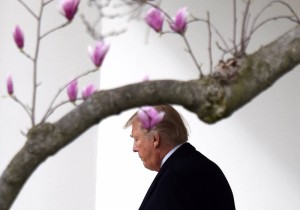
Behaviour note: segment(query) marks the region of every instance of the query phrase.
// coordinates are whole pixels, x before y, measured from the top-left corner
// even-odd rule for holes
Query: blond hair
[[[158,123],[155,127],[149,130],[149,132],[154,131],[156,131],[161,134],[168,137],[169,144],[176,145],[181,144],[188,141],[188,132],[185,121],[183,118],[171,105],[167,104],[162,104],[164,105],[160,105],[152,106],[159,112],[164,112],[165,114],[163,120]],[[126,123],[124,127],[126,127],[131,126],[133,121],[139,118],[137,116],[137,111],[136,113],[132,115]]]

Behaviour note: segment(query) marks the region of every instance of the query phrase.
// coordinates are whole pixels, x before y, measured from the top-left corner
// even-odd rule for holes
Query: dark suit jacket
[[[159,172],[153,181],[139,209],[140,210],[234,210],[235,208],[233,195],[231,189],[227,180],[220,168],[215,163],[211,161],[199,152],[189,143],[185,143],[172,154],[163,165]]]

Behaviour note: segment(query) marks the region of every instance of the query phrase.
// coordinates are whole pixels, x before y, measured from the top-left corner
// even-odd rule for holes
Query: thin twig
[[[70,21],[69,21],[65,23],[52,29],[40,36],[40,39],[42,39],[48,35],[64,27],[65,27],[71,23]]]
[[[53,106],[58,97],[62,92],[63,90],[67,88],[68,84],[69,85],[71,81],[69,82],[67,83],[60,88],[52,100],[49,107],[46,112],[41,122],[45,122],[47,118],[51,115],[52,111],[51,111],[53,108]],[[99,70],[98,68],[94,69],[93,69],[83,73],[75,77],[72,81],[75,80],[76,80],[85,76],[91,73],[93,73]]]
[[[278,20],[279,19],[287,19],[293,21],[294,21],[291,16],[278,16],[274,17],[268,18],[261,22],[253,28],[251,30],[249,33],[249,34],[245,39],[245,46],[247,46],[249,44],[250,40],[253,35],[258,29],[264,25],[269,22]]]
[[[233,42],[234,50],[234,54],[237,54],[238,49],[237,48],[236,38],[237,30],[237,11],[236,4],[236,0],[233,0]]]
[[[103,21],[102,17],[103,13],[103,8],[100,6],[99,5],[98,8],[96,3],[96,7],[98,10],[98,18],[94,24],[94,27],[93,28],[95,29],[99,23],[98,30],[100,30],[100,32],[101,36],[103,31],[102,26],[102,19]],[[104,39],[102,38],[102,36],[100,40]],[[99,1],[102,2],[101,0]]]
[[[45,2],[44,1],[43,6],[47,6],[48,4],[54,1],[55,0],[49,0]]]
[[[102,38],[101,34],[98,33],[92,25],[91,27],[91,25],[86,19],[84,15],[83,14],[79,16],[81,17],[83,23],[86,27],[87,32],[93,39],[98,40],[102,40]]]
[[[95,7],[98,11],[98,17],[95,22],[94,24],[94,28],[95,27],[100,23],[102,22],[102,18],[113,19],[118,17],[122,17],[127,15],[127,12],[123,12],[123,14],[119,13],[120,14],[114,13],[116,14],[106,14],[104,11],[105,8],[109,8],[111,4],[111,0],[108,1],[104,3],[103,4],[101,0],[100,0],[100,4],[99,2],[94,2]]]
[[[222,35],[214,25],[210,22],[211,27],[215,32],[216,34],[220,39],[225,47],[225,48],[229,50],[229,47],[224,38]],[[188,24],[198,22],[203,22],[207,24],[208,21],[204,19],[199,18],[192,16],[193,19],[189,21],[188,20]]]
[[[38,17],[33,11],[32,9],[31,11],[31,9],[27,4],[22,1],[24,0],[16,0],[23,6],[24,6],[27,11],[36,19],[38,19]]]
[[[222,54],[221,59],[224,59],[225,55],[228,54],[232,54],[234,57],[235,53],[235,49],[233,48],[229,49],[225,49],[221,46],[220,45],[217,41],[216,44],[217,48],[223,52],[223,56]]]
[[[199,71],[200,75],[201,78],[203,75],[201,68],[201,64],[200,66],[199,63],[198,63],[194,54],[188,41],[188,40],[184,34],[182,36],[187,47],[187,51],[191,56],[196,66]]]
[[[58,104],[50,109],[45,116],[42,121],[43,124],[57,109],[62,106],[66,104],[71,103],[69,100],[64,100],[66,101],[63,101]],[[75,105],[74,102],[73,104]],[[77,100],[79,100],[78,98]]]
[[[240,53],[239,51],[240,55],[241,55],[245,54],[245,50],[246,50],[245,46],[246,36],[247,25],[249,16],[248,17],[251,1],[252,0],[248,0],[246,4],[246,6],[243,17],[242,26],[241,36],[240,47]]]
[[[297,22],[298,21],[294,20],[292,16],[288,16],[282,15],[283,16],[278,16],[265,19],[264,21],[260,22],[260,24],[258,24],[254,29],[253,27],[253,32],[254,32],[259,28],[267,23],[271,21],[275,21],[279,19],[287,19],[293,22]]]
[[[263,14],[265,10],[271,6],[274,2],[270,2],[270,3],[266,5],[266,6],[262,8],[260,12],[254,17],[253,22],[251,28],[251,30],[255,27],[256,23],[261,15]]]
[[[93,39],[98,40],[104,40],[106,38],[120,35],[126,32],[128,30],[125,28],[121,29],[117,31],[112,31],[104,33],[99,33],[95,28],[95,26],[91,26],[91,25],[86,19],[84,15],[81,15],[81,18],[83,23],[86,27],[87,32]]]
[[[166,17],[168,21],[173,22],[173,20],[171,16],[158,5],[155,4],[148,1],[146,1],[141,4],[144,4],[148,5],[150,6],[161,11]],[[132,0],[134,1],[136,0]]]
[[[294,9],[287,3],[283,1],[274,1],[274,3],[278,3],[282,4],[287,7],[296,19],[296,21],[299,25],[300,23],[300,18],[295,11],[296,10],[292,10]]]
[[[29,108],[23,103],[14,95],[9,96],[23,108],[30,118],[31,118],[32,113],[31,112]]]
[[[228,50],[223,48],[218,42],[214,43],[216,44],[217,48],[223,52],[223,54],[227,54],[228,52]],[[224,56],[225,55],[221,56],[224,57]]]
[[[26,57],[32,61],[34,61],[34,58],[29,54],[23,50],[21,50],[21,53],[26,56]]]
[[[249,44],[251,37],[254,33],[256,31],[262,26],[267,23],[271,21],[274,21],[280,19],[288,19],[295,22],[300,23],[300,20],[296,13],[290,5],[282,1],[272,1],[262,8],[260,12],[256,15],[253,21],[249,34],[246,39],[247,44]],[[256,24],[261,15],[270,7],[276,3],[281,4],[287,7],[293,15],[294,16],[279,16],[268,18],[258,24]],[[295,20],[292,18],[295,17]]]
[[[39,13],[39,14],[37,17],[37,39],[35,53],[33,61],[34,62],[33,71],[33,86],[32,105],[32,113],[31,118],[32,126],[36,125],[35,124],[35,113],[36,109],[37,93],[38,84],[37,81],[37,74],[38,70],[37,67],[40,45],[41,37],[40,39],[41,29],[41,20],[43,13],[44,6],[42,3],[41,5]]]
[[[129,21],[133,19],[137,19],[135,18],[140,17],[140,11],[142,7],[142,6],[139,5],[141,4],[133,1],[129,1],[123,0],[122,3],[117,4],[119,3],[113,5],[112,7],[115,9],[120,9],[118,8],[124,7],[125,4],[129,9],[129,11],[125,12],[118,17],[122,17],[128,15],[128,21]],[[137,5],[135,4],[140,4],[136,7],[133,7],[133,5]],[[156,3],[159,4],[160,4],[160,2]],[[132,15],[129,15],[130,14]]]
[[[212,35],[210,21],[210,15],[208,11],[207,13],[207,17],[208,33],[208,37],[209,39],[208,44],[209,60],[209,68],[211,74],[212,72],[212,67],[213,63],[212,54],[211,44],[212,40]]]

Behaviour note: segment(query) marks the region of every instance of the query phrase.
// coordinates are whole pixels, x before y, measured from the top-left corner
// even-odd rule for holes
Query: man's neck
[[[171,155],[183,144],[178,144],[180,145],[177,145],[174,147],[170,149],[169,150],[164,157],[161,162],[161,168],[162,166]]]

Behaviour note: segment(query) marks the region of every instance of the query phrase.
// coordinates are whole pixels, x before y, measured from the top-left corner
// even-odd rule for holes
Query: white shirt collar
[[[163,159],[161,163],[161,168],[163,165],[170,156],[183,144],[178,144],[180,145],[175,146],[172,150],[167,153],[167,154]]]

